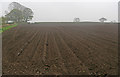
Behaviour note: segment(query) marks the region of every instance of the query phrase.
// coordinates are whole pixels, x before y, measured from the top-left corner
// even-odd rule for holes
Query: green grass
[[[1,33],[9,29],[17,26],[17,24],[12,24],[14,25],[10,25],[5,27],[0,28],[0,33]]]

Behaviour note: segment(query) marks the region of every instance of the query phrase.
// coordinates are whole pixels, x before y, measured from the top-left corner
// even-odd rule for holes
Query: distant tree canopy
[[[98,19],[100,20],[98,21],[103,22],[107,21],[107,19],[103,17],[103,18]]]
[[[13,3],[9,4],[9,7],[8,7],[10,11],[10,12],[5,15],[5,16],[7,19],[8,22],[10,19],[10,21],[19,22],[26,22],[30,20],[32,20],[33,16],[33,11],[31,9],[24,6],[16,2],[11,2]]]
[[[10,11],[11,12],[6,15],[7,20],[10,20],[16,22],[21,22],[23,17],[22,14],[22,12],[20,10],[14,9]]]
[[[73,22],[80,22],[80,18],[74,18]]]

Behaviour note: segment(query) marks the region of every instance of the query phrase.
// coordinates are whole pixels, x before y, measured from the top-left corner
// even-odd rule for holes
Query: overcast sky
[[[99,18],[104,17],[108,19],[108,21],[118,20],[118,1],[120,0],[2,0],[4,1],[0,1],[0,3],[2,6],[2,12],[4,13],[5,10],[8,10],[8,5],[12,2],[18,2],[23,5],[32,9],[34,13],[34,16],[33,21],[37,21],[50,22],[69,22],[74,21],[72,20],[76,17],[79,17],[81,21],[98,21]],[[0,12],[1,14],[1,10]]]

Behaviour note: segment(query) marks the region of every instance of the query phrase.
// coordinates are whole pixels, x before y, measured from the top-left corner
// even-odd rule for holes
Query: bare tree
[[[103,17],[103,18],[98,19],[100,20],[98,21],[103,22],[107,21],[107,19]]]
[[[80,18],[74,18],[73,22],[80,22]]]

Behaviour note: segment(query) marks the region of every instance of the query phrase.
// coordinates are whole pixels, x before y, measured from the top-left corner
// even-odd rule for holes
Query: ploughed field
[[[50,23],[30,24],[18,25],[18,26],[3,32],[2,43],[3,44],[2,51],[3,49],[2,56],[3,60],[2,67],[3,75],[34,75],[42,75],[40,74],[49,75],[69,75],[67,74],[74,75],[96,75],[106,74],[115,75],[117,74],[118,66],[118,24],[98,23],[59,23],[55,22],[57,23]]]

